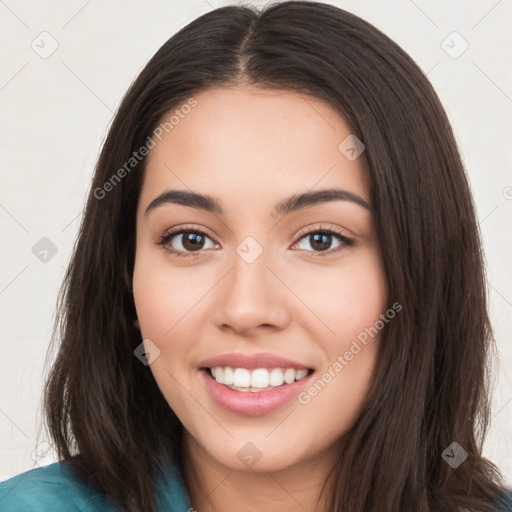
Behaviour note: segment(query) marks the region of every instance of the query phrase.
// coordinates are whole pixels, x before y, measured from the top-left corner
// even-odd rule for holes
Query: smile
[[[271,413],[280,409],[291,402],[295,403],[296,398],[309,384],[313,378],[314,370],[296,369],[293,376],[290,368],[258,368],[250,372],[247,368],[237,368],[227,367],[205,367],[199,371],[205,390],[215,404],[225,411],[234,414],[244,416],[260,416]],[[256,387],[252,385],[253,379],[257,385],[262,386],[268,381],[269,385],[262,387]],[[282,382],[278,385],[270,385],[270,378],[275,383]],[[225,384],[227,372],[227,383],[233,378],[233,384]],[[237,387],[236,382],[246,385]],[[291,382],[286,382],[285,377]]]
[[[311,370],[304,369],[284,368],[260,368],[254,369],[226,367],[217,366],[207,369],[216,382],[236,391],[247,392],[259,392],[271,390],[286,385],[292,384],[306,377]]]

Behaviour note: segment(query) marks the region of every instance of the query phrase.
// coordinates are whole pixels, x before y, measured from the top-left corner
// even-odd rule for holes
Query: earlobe
[[[135,319],[133,323],[134,327],[139,330],[140,330],[140,325],[138,319]]]

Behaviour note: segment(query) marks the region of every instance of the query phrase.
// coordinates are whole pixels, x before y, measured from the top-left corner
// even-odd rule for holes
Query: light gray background
[[[0,481],[36,466],[34,451],[44,438],[38,432],[44,360],[50,338],[57,292],[70,256],[98,152],[114,112],[124,92],[150,57],[172,34],[202,13],[229,3],[215,0],[133,2],[85,0],[38,2],[34,0],[0,0],[0,109],[2,121],[0,128],[0,223],[2,232],[0,279],[1,342],[0,373]],[[508,51],[512,46],[512,0],[446,1],[409,0],[375,1],[329,1],[360,16],[381,29],[405,49],[428,75],[447,111],[457,137],[474,192],[487,257],[491,311],[500,357],[495,388],[492,426],[483,452],[502,469],[508,484],[512,486],[512,299],[511,272],[512,206],[511,140],[512,122],[512,68]],[[58,252],[44,263],[33,254],[32,248],[43,236],[51,239]],[[51,452],[39,464],[53,461]],[[53,44],[59,47],[48,57]]]

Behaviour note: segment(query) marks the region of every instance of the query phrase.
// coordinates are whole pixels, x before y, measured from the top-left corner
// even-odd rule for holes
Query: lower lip
[[[217,382],[214,378],[210,376],[207,370],[201,368],[201,373],[210,394],[220,407],[229,412],[241,415],[254,416],[262,415],[270,413],[280,408],[290,401],[307,385],[314,373],[313,372],[302,379],[291,384],[283,385],[267,391],[253,392],[246,392],[233,390]]]

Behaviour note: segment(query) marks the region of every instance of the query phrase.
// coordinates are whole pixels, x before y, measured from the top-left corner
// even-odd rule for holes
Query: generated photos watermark
[[[133,152],[131,157],[100,187],[96,187],[93,191],[93,194],[96,199],[101,200],[106,197],[107,193],[111,192],[115,187],[124,178],[147,156],[150,150],[157,146],[155,139],[162,140],[164,133],[168,133],[176,127],[192,110],[198,103],[194,97],[190,97],[187,102],[178,109],[176,109],[171,113],[166,121],[161,123],[153,130],[152,135],[147,137],[146,141],[138,150]]]
[[[353,340],[349,349],[345,351],[343,355],[338,355],[336,360],[309,388],[298,395],[298,399],[299,403],[306,405],[334,379],[367,344],[373,338],[402,310],[402,305],[396,302],[385,313],[381,314],[378,320],[370,327],[366,328],[357,335],[356,339]]]

